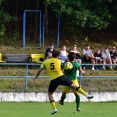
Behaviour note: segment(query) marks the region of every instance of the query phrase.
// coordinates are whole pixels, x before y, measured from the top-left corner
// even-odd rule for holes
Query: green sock
[[[60,102],[61,100],[61,103],[63,103],[66,97],[66,94],[62,94],[61,98]]]
[[[78,94],[76,97],[76,108],[78,109],[80,106],[80,96]]]

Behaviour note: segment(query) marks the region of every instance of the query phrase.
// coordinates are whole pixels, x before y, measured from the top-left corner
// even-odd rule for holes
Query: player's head
[[[59,57],[60,56],[60,52],[58,51],[53,51],[52,53],[52,57],[55,58]]]
[[[75,57],[76,59],[76,54],[74,52],[70,52],[68,56],[69,60],[70,61],[74,61]]]

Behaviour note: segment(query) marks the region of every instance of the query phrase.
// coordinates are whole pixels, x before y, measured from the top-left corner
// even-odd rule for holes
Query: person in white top
[[[77,49],[77,47],[78,46],[74,45],[72,50],[70,51],[73,52],[76,54],[76,61],[81,64],[82,63],[82,59],[81,58],[80,53]]]
[[[60,58],[62,62],[63,63],[68,60],[68,56],[67,58],[68,54],[66,50],[66,46],[63,46],[60,52]]]
[[[83,49],[83,54],[82,52],[83,56],[83,61],[84,63],[88,62],[94,64],[92,66],[92,70],[96,70],[94,69],[95,61],[95,57],[94,57],[89,45],[86,45],[85,49]]]

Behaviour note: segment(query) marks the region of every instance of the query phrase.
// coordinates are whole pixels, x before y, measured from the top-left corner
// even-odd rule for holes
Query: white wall
[[[0,102],[5,101],[13,101],[20,102],[29,101],[42,102],[46,102],[50,101],[48,99],[48,95],[47,93],[43,93],[27,92],[0,92]],[[102,102],[109,101],[117,101],[117,92],[95,92],[91,93],[94,95],[94,98],[90,100],[88,100],[85,96],[81,95],[80,94],[81,98],[81,102],[91,101],[92,102],[99,102],[104,101]],[[68,95],[67,93],[67,96],[65,100],[65,102],[73,102],[75,101],[75,97],[73,93],[69,93]],[[61,94],[61,93],[54,92],[56,93],[54,93],[55,101],[56,101],[60,100]]]

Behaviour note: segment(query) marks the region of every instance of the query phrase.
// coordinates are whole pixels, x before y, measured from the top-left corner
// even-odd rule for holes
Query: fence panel
[[[40,63],[41,64],[37,63],[39,64],[35,63],[0,63],[0,66],[25,66],[25,75],[19,76],[9,76],[11,75],[7,76],[0,76],[0,78],[25,78],[25,86],[24,90],[27,90],[28,79],[31,78],[35,77],[34,76],[30,76],[29,73],[29,66],[39,66],[42,64]],[[82,76],[82,78],[117,78],[117,76]],[[37,78],[49,78],[49,76],[40,76]],[[90,66],[93,64],[81,64],[86,66]],[[111,65],[109,64],[105,64],[105,66]],[[98,65],[104,65],[102,64],[95,64]],[[115,66],[113,63],[112,66]]]

